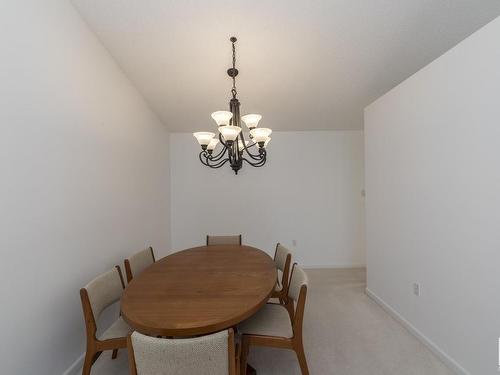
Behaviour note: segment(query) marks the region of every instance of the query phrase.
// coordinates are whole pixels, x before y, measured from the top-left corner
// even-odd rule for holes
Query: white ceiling
[[[240,71],[237,83],[243,113],[259,113],[263,115],[262,125],[276,130],[363,129],[363,108],[377,98],[500,14],[500,0],[277,0],[273,1],[213,0],[72,0],[84,18],[171,131],[211,130],[215,128],[210,112],[227,108],[230,95],[231,82],[225,71],[231,64],[230,35],[237,35],[237,66]]]

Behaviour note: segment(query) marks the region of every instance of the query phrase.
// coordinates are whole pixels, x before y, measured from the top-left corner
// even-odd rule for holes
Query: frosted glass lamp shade
[[[260,120],[261,120],[262,116],[258,114],[249,114],[242,116],[241,119],[250,130],[255,128],[257,127]]]
[[[231,112],[227,111],[216,111],[211,114],[211,117],[214,119],[218,126],[224,126],[229,125],[229,123],[233,115]]]
[[[235,141],[241,131],[241,127],[233,126],[220,126],[219,129],[220,132],[226,141],[232,142]]]
[[[268,143],[271,141],[271,137],[268,137],[265,141],[263,148],[264,146],[264,148],[267,147]]]
[[[215,133],[209,132],[195,132],[197,133],[193,133],[193,135],[197,140],[199,144],[203,147],[209,146],[208,145],[213,137],[215,136]]]
[[[209,143],[207,147],[207,150],[212,151],[213,151],[219,142],[220,141],[216,138],[212,138]]]
[[[272,132],[272,130],[268,128],[255,128],[250,131],[253,140],[258,143],[261,142],[265,142]]]

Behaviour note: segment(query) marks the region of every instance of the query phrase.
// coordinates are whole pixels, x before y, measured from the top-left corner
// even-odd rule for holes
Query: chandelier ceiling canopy
[[[237,97],[236,82],[236,78],[239,72],[236,68],[236,57],[235,44],[237,40],[234,36],[229,39],[232,44],[232,67],[227,70],[228,75],[232,80],[231,98],[229,104],[229,111],[220,110],[212,113],[211,117],[217,124],[217,134],[213,132],[200,132],[192,133],[202,148],[199,157],[202,164],[211,168],[220,168],[228,162],[236,175],[243,165],[243,161],[254,167],[261,167],[266,163],[267,157],[267,152],[266,148],[271,138],[272,129],[259,127],[257,126],[262,118],[261,114],[248,114],[240,117],[240,103]],[[248,130],[247,136],[241,126],[242,120]],[[222,147],[217,151],[215,151],[219,143]],[[248,140],[244,139],[248,136]]]

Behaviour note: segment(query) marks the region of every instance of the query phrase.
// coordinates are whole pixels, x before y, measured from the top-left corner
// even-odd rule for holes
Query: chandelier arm
[[[207,152],[204,150],[202,150],[199,154],[199,159],[202,164],[206,166],[210,166],[208,162]],[[206,161],[203,160],[203,156],[206,160]]]
[[[261,154],[253,154],[250,152],[249,152],[247,147],[245,147],[245,148],[247,155],[249,155],[251,159],[256,160],[260,160],[263,158],[259,155]]]
[[[217,164],[213,165],[208,165],[212,168],[216,169],[221,167],[225,165],[229,160],[227,157],[226,159],[225,159]]]
[[[252,162],[245,158],[243,158],[241,159],[245,161],[249,164],[254,167],[259,167],[263,166],[266,162],[266,158],[265,156],[258,162]]]
[[[242,139],[243,149],[240,151],[246,151],[246,152],[251,158],[255,160],[259,160],[262,159],[258,156],[260,155],[253,154],[249,151],[248,150],[248,149],[257,145],[258,144],[254,142],[252,145],[248,146],[246,145],[245,140],[243,133],[240,134]]]
[[[217,164],[211,165],[207,165],[211,168],[216,169],[221,167],[226,164],[229,160],[227,157],[226,159],[225,159]]]
[[[201,151],[199,155],[199,158],[202,164],[211,168],[219,168],[229,161],[229,159],[227,158],[220,162],[215,164],[210,164],[210,163],[212,160],[208,158],[208,155],[206,151]]]
[[[240,151],[246,151],[248,155],[249,156],[253,159],[256,160],[260,160],[260,159],[259,155],[253,154],[249,151],[247,150],[251,147],[253,147],[258,144],[254,141],[251,141],[255,143],[253,143],[249,146],[246,145],[245,141],[245,137],[242,132],[241,135],[241,137],[243,145],[243,150]]]
[[[241,158],[244,160],[249,164],[253,166],[261,166],[265,164],[267,160],[267,153],[265,149],[264,148],[260,154],[260,158],[256,158],[257,162],[252,162],[249,160],[245,158]]]
[[[211,156],[209,155],[208,159],[211,161],[217,161],[221,159],[225,154],[227,151],[227,147],[224,146],[222,150],[215,156]]]

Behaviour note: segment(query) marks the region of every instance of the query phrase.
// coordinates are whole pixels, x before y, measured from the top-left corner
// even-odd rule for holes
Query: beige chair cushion
[[[297,301],[299,297],[300,291],[302,285],[308,285],[308,279],[307,275],[302,268],[297,265],[294,265],[290,281],[288,296],[295,301]]]
[[[240,245],[240,235],[228,236],[209,236],[211,235],[207,236],[207,243],[209,246],[214,245]]]
[[[120,299],[123,292],[123,285],[118,270],[114,267],[113,269],[99,276],[94,279],[84,287],[87,291],[94,318],[97,320],[100,315],[105,308],[116,302]]]
[[[150,247],[132,255],[129,259],[130,266],[132,273],[133,277],[137,276],[145,269],[149,266],[154,263],[154,261]]]
[[[281,270],[277,269],[277,282],[275,286],[275,291],[278,292],[282,291],[283,287],[283,273]]]
[[[285,307],[281,305],[268,303],[261,308],[256,314],[238,325],[238,332],[245,334],[272,336],[288,338],[293,337],[293,332],[289,315]]]
[[[127,337],[128,334],[133,331],[131,327],[125,322],[121,316],[99,337],[99,340],[106,340],[116,338],[122,338]]]
[[[195,338],[179,339],[165,339],[146,336],[134,331],[131,338],[137,371],[137,375],[229,375],[228,346],[229,335],[227,330],[210,335]]]
[[[281,292],[283,289],[283,285],[282,287],[281,283],[277,282],[274,289],[275,292]]]

